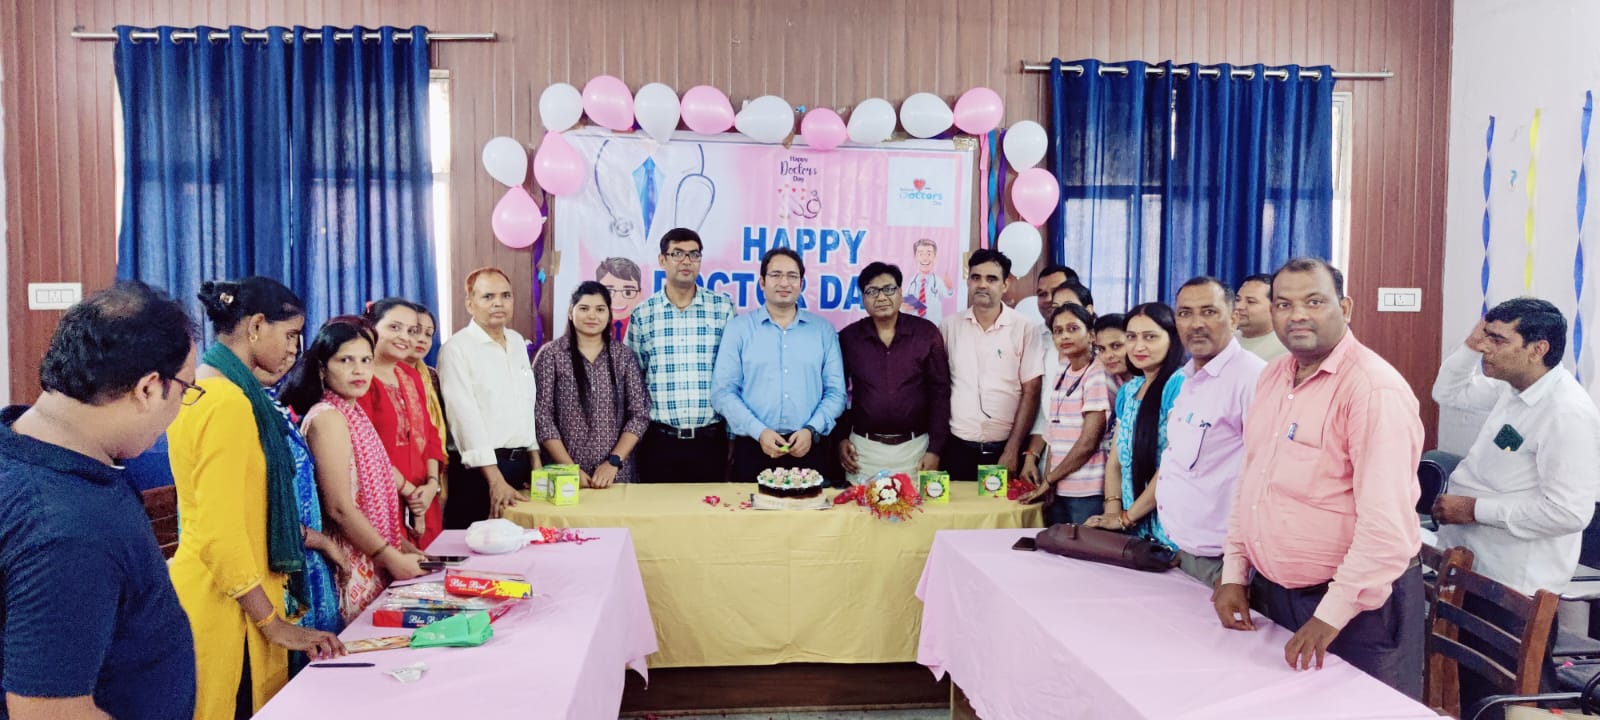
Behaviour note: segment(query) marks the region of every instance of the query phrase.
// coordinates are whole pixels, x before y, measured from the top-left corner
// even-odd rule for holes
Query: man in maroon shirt
[[[839,421],[836,432],[841,464],[852,480],[884,470],[914,475],[916,471],[939,469],[939,455],[949,434],[950,374],[944,342],[936,324],[900,311],[902,275],[898,266],[874,261],[861,272],[857,280],[868,316],[840,330],[839,339],[851,404]]]

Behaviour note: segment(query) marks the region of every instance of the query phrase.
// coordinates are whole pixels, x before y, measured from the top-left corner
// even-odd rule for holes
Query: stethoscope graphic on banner
[[[680,179],[676,186],[673,201],[673,222],[675,227],[682,227],[698,231],[714,203],[716,194],[715,184],[705,173],[706,163],[703,145],[695,144],[699,159],[698,168]],[[641,223],[635,223],[632,218],[622,217],[618,209],[619,202],[613,202],[611,186],[602,182],[601,169],[605,152],[612,140],[606,139],[597,153],[593,172],[596,189],[604,209],[611,219],[609,231],[618,238],[630,238],[636,227],[643,225],[647,237],[650,233],[655,208],[640,200]],[[652,167],[640,166],[647,171],[660,171],[648,156],[646,160]]]

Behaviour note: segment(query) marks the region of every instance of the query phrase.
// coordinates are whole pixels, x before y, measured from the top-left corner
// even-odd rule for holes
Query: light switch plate
[[[1397,288],[1379,287],[1378,292],[1378,304],[1377,311],[1382,312],[1421,312],[1422,308],[1421,288]]]
[[[65,310],[80,301],[82,297],[82,283],[28,283],[28,301],[30,310]]]

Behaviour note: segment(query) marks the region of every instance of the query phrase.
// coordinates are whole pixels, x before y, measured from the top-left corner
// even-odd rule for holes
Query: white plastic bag
[[[472,523],[467,530],[466,543],[472,551],[482,554],[503,554],[519,550],[526,542],[524,529],[509,520],[503,519],[491,519]]]

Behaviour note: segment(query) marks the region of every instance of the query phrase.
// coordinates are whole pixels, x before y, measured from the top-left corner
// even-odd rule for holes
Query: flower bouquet
[[[920,512],[923,500],[913,480],[905,473],[890,474],[886,471],[881,471],[870,479],[854,484],[847,490],[834,498],[834,504],[854,503],[867,508],[876,517],[895,522],[909,519],[913,512]]]

